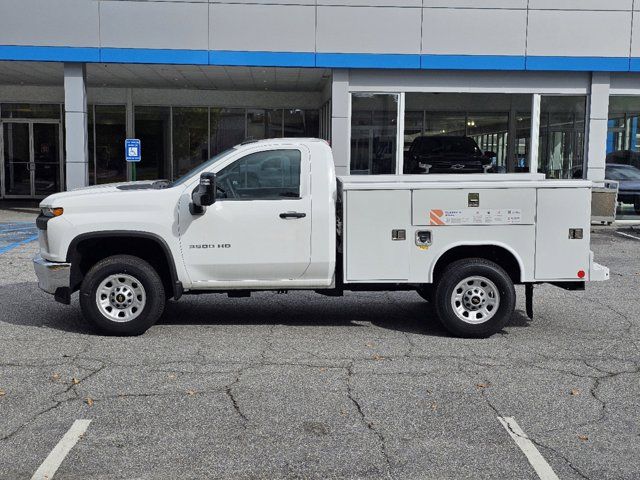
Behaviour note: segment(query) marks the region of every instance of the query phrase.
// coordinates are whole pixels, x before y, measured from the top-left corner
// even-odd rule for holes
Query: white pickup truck
[[[537,174],[478,174],[375,176],[348,176],[336,178],[331,149],[325,141],[312,139],[280,139],[246,142],[217,156],[175,181],[136,182],[91,187],[52,195],[43,201],[38,219],[40,254],[33,260],[40,287],[66,305],[77,290],[84,317],[104,332],[115,334],[142,334],[161,317],[167,299],[193,293],[223,292],[231,296],[249,296],[253,291],[306,289],[329,295],[342,295],[345,290],[375,291],[414,290],[433,304],[443,325],[456,336],[484,337],[501,330],[513,315],[516,299],[514,284],[525,284],[527,312],[531,317],[533,284],[550,283],[566,289],[583,290],[586,281],[607,280],[610,271],[594,262],[590,247],[590,212],[591,182],[548,180]]]

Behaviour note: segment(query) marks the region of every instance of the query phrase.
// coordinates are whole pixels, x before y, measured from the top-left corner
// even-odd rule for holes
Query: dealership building
[[[332,143],[338,174],[418,173],[406,156],[417,137],[469,137],[491,158],[491,172],[543,172],[550,178],[588,178],[600,183],[608,176],[607,164],[639,166],[640,59],[640,0],[138,0],[1,0],[0,11],[0,199],[39,198],[60,190],[131,179],[133,171],[125,159],[125,138],[140,138],[143,158],[136,170],[137,179],[175,178],[219,152],[248,138],[321,137]]]

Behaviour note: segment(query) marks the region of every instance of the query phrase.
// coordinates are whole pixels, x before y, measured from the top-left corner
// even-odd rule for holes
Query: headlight
[[[44,216],[49,217],[57,217],[62,215],[64,211],[65,210],[61,207],[41,207],[41,212]]]

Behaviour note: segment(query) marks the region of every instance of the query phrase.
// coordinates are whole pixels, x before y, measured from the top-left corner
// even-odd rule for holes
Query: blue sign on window
[[[138,139],[125,139],[125,154],[127,162],[141,162],[141,141]]]

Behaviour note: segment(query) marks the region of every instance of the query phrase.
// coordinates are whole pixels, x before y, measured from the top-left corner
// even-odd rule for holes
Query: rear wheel
[[[101,260],[92,267],[84,278],[80,291],[80,303],[84,317],[97,328],[107,333],[118,335],[137,335],[143,333],[159,319],[164,309],[165,301],[165,294],[162,280],[154,268],[147,262],[137,257],[126,255],[117,255]]]
[[[448,266],[443,273],[435,291],[435,304],[438,316],[444,327],[454,335],[466,337],[486,337],[502,330],[511,317],[515,307],[515,290],[513,282],[507,273],[498,265],[493,262],[479,258],[472,258],[457,261]]]
[[[634,202],[634,209],[636,214],[640,214],[640,197],[636,197],[635,201]]]

